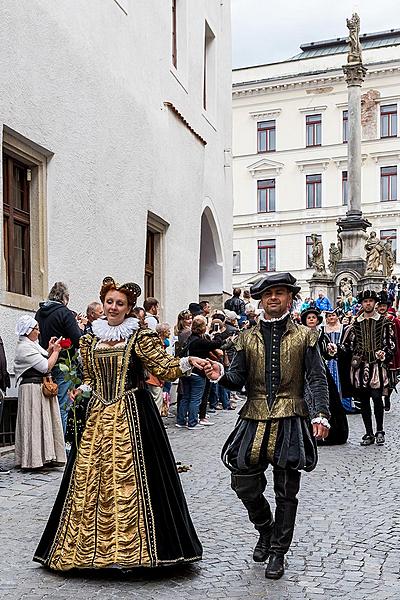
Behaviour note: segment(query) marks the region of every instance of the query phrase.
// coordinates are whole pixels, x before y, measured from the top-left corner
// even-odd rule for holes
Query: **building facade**
[[[160,299],[162,318],[174,323],[178,311],[202,296],[219,297],[231,288],[232,267],[231,118],[231,50],[230,1],[211,0],[149,0],[139,3],[129,0],[109,0],[99,3],[88,0],[32,0],[27,3],[11,0],[2,6],[0,65],[0,131],[3,163],[0,210],[3,227],[0,234],[0,330],[11,366],[15,342],[14,330],[16,318],[24,311],[35,311],[55,281],[64,281],[70,287],[70,308],[83,312],[90,301],[97,299],[102,278],[110,274],[120,281],[137,281],[143,290],[139,305],[147,295]]]
[[[233,70],[234,243],[233,263],[234,283],[239,286],[247,285],[261,274],[271,271],[290,271],[300,280],[304,295],[308,295],[309,287],[307,282],[311,277],[311,234],[316,233],[323,242],[326,267],[328,264],[330,244],[337,241],[337,219],[345,216],[347,208],[347,136],[348,132],[347,89],[342,65],[346,63],[347,41],[339,39],[304,44],[297,56],[282,62]],[[400,203],[397,188],[397,177],[400,160],[398,116],[400,73],[400,29],[361,36],[364,63],[368,70],[362,90],[362,211],[381,239],[391,239],[393,251],[397,248],[400,225]],[[393,273],[398,274],[399,266],[397,262]]]

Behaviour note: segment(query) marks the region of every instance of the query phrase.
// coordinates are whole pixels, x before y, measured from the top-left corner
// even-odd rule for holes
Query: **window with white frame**
[[[348,172],[346,171],[342,171],[342,205],[348,205]]]
[[[257,153],[271,152],[276,150],[276,120],[270,120],[268,121],[257,122]]]
[[[322,114],[316,114],[314,115],[306,115],[306,147],[318,146],[322,145],[321,144]]]
[[[397,104],[393,104],[389,105],[381,105],[380,112],[380,122],[381,138],[392,137],[397,137]]]
[[[258,271],[263,272],[271,272],[276,271],[276,243],[274,239],[267,240],[258,240]]]
[[[235,273],[240,273],[241,271],[241,262],[240,251],[233,251],[233,267],[232,272]]]
[[[381,191],[381,201],[392,201],[397,199],[397,166],[389,166],[387,167],[381,167],[380,185]]]
[[[306,208],[321,208],[322,189],[321,191],[322,181],[321,174],[314,174],[312,175],[306,175]]]
[[[347,144],[348,140],[348,110],[343,110],[342,117],[342,142]]]
[[[257,191],[258,209],[258,213],[269,212],[275,212],[275,179],[269,179],[265,180],[257,180]]]

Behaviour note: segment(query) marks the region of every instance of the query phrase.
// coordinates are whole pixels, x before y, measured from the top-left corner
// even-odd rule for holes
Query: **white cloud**
[[[284,60],[298,53],[300,44],[319,40],[347,36],[346,19],[355,11],[359,13],[361,21],[361,33],[368,33],[396,28],[400,28],[400,4],[398,0],[360,0],[356,3],[351,0],[319,0],[288,0],[279,2],[268,0],[232,0],[233,67],[246,66]]]

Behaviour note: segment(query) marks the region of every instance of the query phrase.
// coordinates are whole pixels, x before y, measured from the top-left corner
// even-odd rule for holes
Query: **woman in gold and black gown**
[[[78,448],[73,445],[57,498],[34,558],[53,570],[64,571],[71,569],[155,567],[195,561],[202,557],[202,549],[190,517],[170,445],[156,405],[145,388],[145,369],[164,380],[173,380],[189,372],[193,365],[201,367],[203,361],[194,358],[178,359],[166,354],[156,333],[147,329],[139,329],[137,320],[129,316],[141,289],[135,284],[118,285],[109,277],[103,281],[100,297],[104,305],[106,320],[96,320],[93,325],[94,334],[81,337],[80,347],[84,376],[83,389],[91,390],[86,422]]]

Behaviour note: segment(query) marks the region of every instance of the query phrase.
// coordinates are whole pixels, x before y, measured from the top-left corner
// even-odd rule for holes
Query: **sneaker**
[[[368,446],[374,444],[375,440],[375,436],[373,435],[365,434],[362,438],[362,442],[361,440],[360,445],[364,446]]]
[[[186,425],[182,425],[177,423],[175,423],[175,426],[178,428],[184,428],[188,427]]]
[[[187,429],[190,430],[203,429],[204,427],[204,425],[202,424],[198,424],[194,426],[187,426]]]
[[[2,467],[0,467],[0,475],[5,475],[10,473],[10,470],[8,470]]]
[[[375,435],[376,444],[379,445],[384,445],[385,441],[385,432],[383,431],[377,431]]]
[[[215,424],[215,423],[206,418],[205,419],[201,419],[199,420],[199,424],[205,426],[211,426]]]
[[[214,414],[212,413],[216,413],[216,409],[214,408],[210,408],[209,407],[208,412]]]

